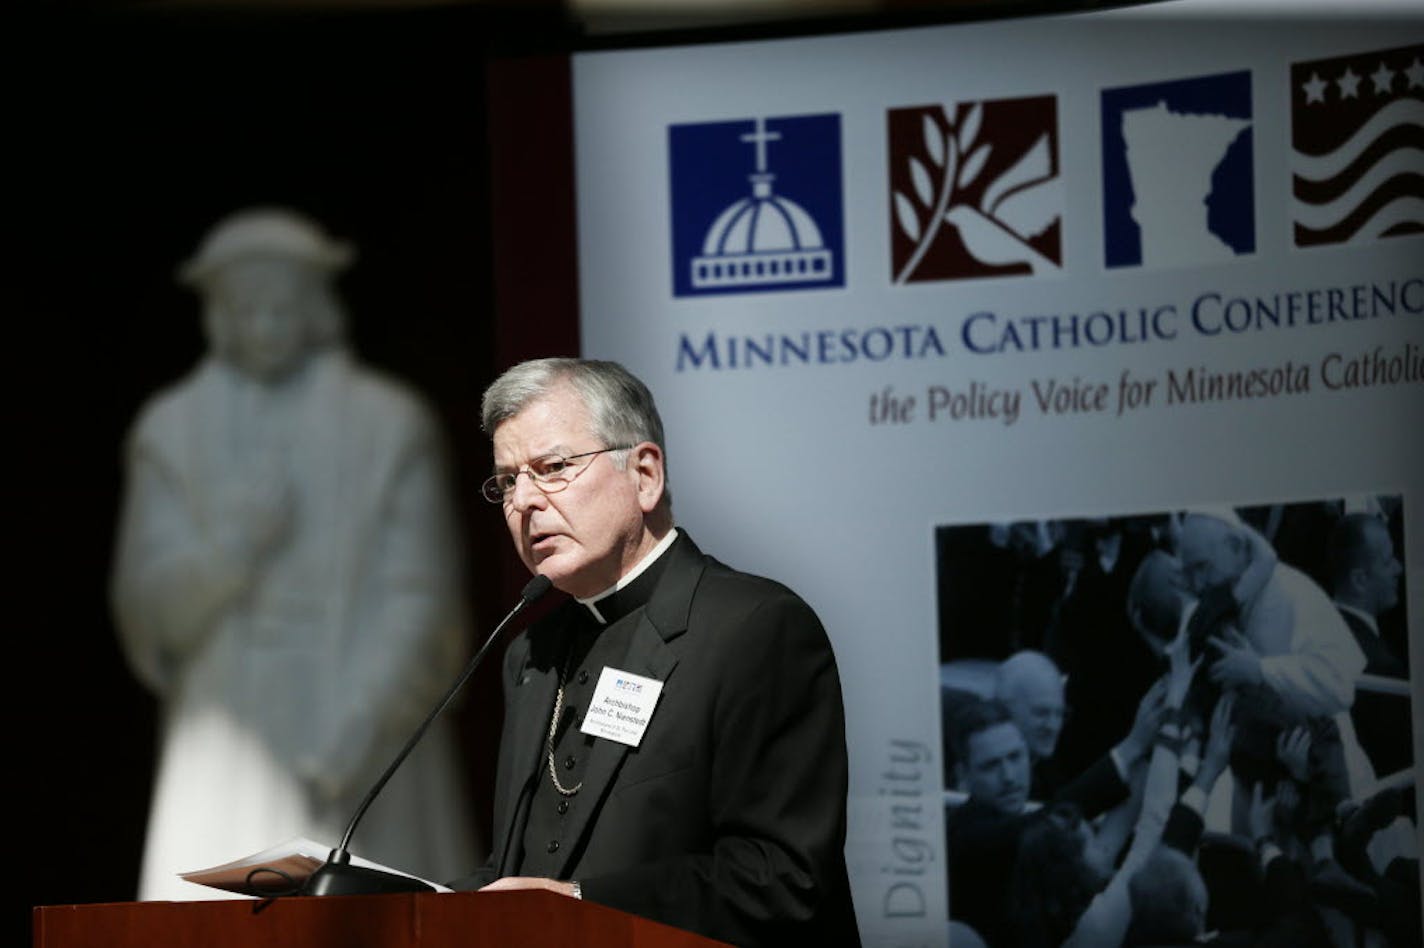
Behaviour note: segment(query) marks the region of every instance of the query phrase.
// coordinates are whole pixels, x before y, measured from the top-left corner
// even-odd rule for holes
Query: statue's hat
[[[328,272],[336,272],[346,267],[354,257],[354,248],[327,235],[317,223],[292,210],[273,207],[260,207],[239,211],[221,220],[207,233],[196,254],[182,265],[178,272],[180,281],[190,285],[201,285],[216,271],[242,257],[271,256],[298,260]]]

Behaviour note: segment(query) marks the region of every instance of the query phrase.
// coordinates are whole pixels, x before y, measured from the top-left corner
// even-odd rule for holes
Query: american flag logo
[[[1295,246],[1302,247],[1358,242],[1424,232],[1424,44],[1387,50],[1297,63],[1291,65],[1292,139],[1292,216]]]

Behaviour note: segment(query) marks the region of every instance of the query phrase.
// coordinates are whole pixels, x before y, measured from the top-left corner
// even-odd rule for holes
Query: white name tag
[[[583,733],[619,742],[632,747],[639,745],[659,698],[663,682],[605,666],[602,671],[594,693],[580,729]]]

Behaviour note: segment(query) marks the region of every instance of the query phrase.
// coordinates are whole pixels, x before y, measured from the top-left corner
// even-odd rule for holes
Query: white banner
[[[1120,576],[1183,508],[1229,504],[1274,540],[1284,561],[1289,525],[1362,508],[1389,517],[1406,571],[1389,622],[1410,624],[1412,681],[1421,681],[1420,615],[1424,603],[1424,199],[1424,21],[1181,18],[1113,13],[692,47],[578,54],[574,62],[582,352],[622,362],[650,385],[664,413],[676,517],[705,550],[740,568],[786,581],[819,611],[836,646],[847,702],[852,772],[848,858],[866,944],[942,944],[946,928],[941,679],[959,669],[974,688],[989,664],[1017,646],[1112,658],[1049,640],[1085,560]],[[1004,549],[1054,555],[1050,594],[990,593],[1020,567],[987,568],[988,558]],[[1063,739],[1099,745],[1122,734],[1070,732]],[[988,603],[984,627],[970,627],[970,600]],[[966,590],[962,570],[981,566],[985,587]],[[1100,598],[1092,603],[1120,620],[1126,606]],[[1319,529],[1300,548],[1325,556]]]

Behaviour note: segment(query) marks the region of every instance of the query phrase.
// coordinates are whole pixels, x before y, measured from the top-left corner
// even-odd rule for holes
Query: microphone
[[[303,895],[349,895],[436,891],[423,881],[396,873],[351,864],[348,847],[356,827],[375,798],[422,737],[432,722],[448,705],[477,668],[488,650],[508,624],[521,612],[548,592],[552,585],[547,576],[537,573],[521,592],[520,600],[499,623],[470,661],[464,670],[367,793],[348,824],[338,847],[332,850],[326,862],[307,879],[299,893]]]

